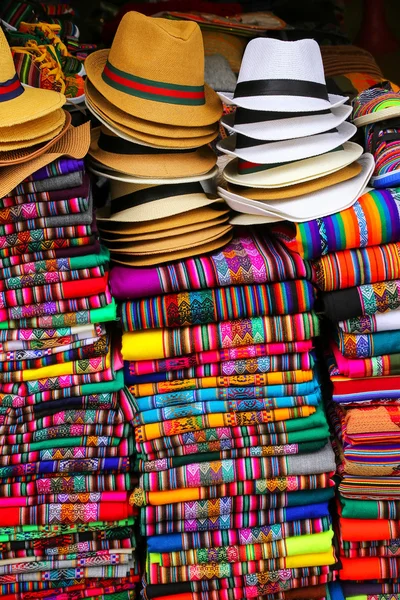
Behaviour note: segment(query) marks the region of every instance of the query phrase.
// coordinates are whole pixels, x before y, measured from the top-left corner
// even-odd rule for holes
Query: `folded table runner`
[[[332,291],[366,284],[386,281],[400,278],[400,242],[377,246],[373,246],[361,249],[345,250],[327,254],[312,263],[313,274],[312,280],[321,291]]]
[[[143,330],[136,332],[124,332],[122,339],[122,353],[124,360],[136,360],[159,359],[221,348],[228,348],[268,342],[281,342],[311,339],[319,334],[319,323],[317,315],[312,312],[272,317],[256,317],[222,322],[214,324],[168,329]]]
[[[339,320],[348,319],[365,315],[374,315],[377,313],[385,313],[389,311],[396,311],[400,305],[400,280],[394,280],[392,281],[382,281],[372,284],[367,284],[331,292],[323,295],[323,308],[327,317],[334,321]]]
[[[341,578],[345,580],[394,579],[399,579],[399,572],[398,561],[388,558],[376,557],[354,558],[348,559],[350,558],[341,557],[342,568],[340,574]]]
[[[0,280],[0,291],[19,290],[21,289],[52,284],[57,284],[79,280],[88,279],[103,278],[106,273],[104,266],[98,266],[76,270],[47,272],[43,273],[15,276],[9,278],[5,280]]]
[[[256,233],[249,234],[248,229],[241,229],[235,238],[222,249],[208,255],[158,267],[134,269],[117,265],[112,270],[110,282],[113,296],[118,300],[132,299],[155,296],[168,293],[202,289],[216,288],[234,285],[247,285],[306,278],[310,276],[310,267],[298,256],[292,255],[277,241]]]
[[[76,197],[57,201],[39,202],[28,201],[28,197],[18,197],[26,201],[22,204],[12,202],[8,202],[3,198],[0,203],[4,207],[0,209],[0,224],[3,225],[55,216],[70,215],[84,213],[89,209],[89,197]]]
[[[31,179],[21,183],[10,191],[8,195],[11,196],[31,193],[51,191],[52,190],[62,190],[70,188],[74,188],[82,185],[84,180],[85,174],[83,169],[75,170],[49,177],[42,173],[42,179]]]
[[[292,252],[297,253],[305,259],[316,259],[323,255],[341,250],[386,244],[400,240],[400,188],[389,188],[391,189],[372,190],[361,195],[351,207],[331,215],[301,223],[281,223],[271,226],[271,232]]]
[[[347,358],[363,358],[378,357],[384,355],[391,355],[391,360],[394,361],[400,347],[400,329],[391,331],[379,332],[371,334],[355,334],[345,333],[339,329],[336,333],[335,338],[339,351]]]
[[[377,519],[400,520],[400,500],[395,500],[386,502],[377,500],[364,500],[362,501],[340,497],[341,507],[341,515],[345,518],[368,519]]]
[[[18,252],[14,253],[1,251],[0,256],[0,270],[9,267],[14,267],[23,263],[34,263],[38,261],[46,261],[65,258],[69,259],[73,257],[83,257],[89,255],[97,254],[101,252],[101,245],[92,235],[90,239],[80,238],[78,243],[74,242],[73,246],[67,245],[56,247],[49,241],[46,248],[23,248],[22,246],[18,247]],[[20,252],[21,248],[23,253]]]
[[[365,315],[357,317],[353,317],[345,320],[339,321],[337,325],[344,333],[366,334],[389,331],[400,329],[400,309],[390,309],[388,312],[380,313],[379,312],[372,315]]]
[[[46,179],[79,171],[84,170],[84,160],[80,159],[75,159],[64,157],[62,157],[37,170],[25,178],[23,182],[33,181]]]
[[[0,208],[2,208],[22,204],[42,202],[53,202],[62,201],[79,197],[88,197],[90,190],[90,177],[85,173],[82,184],[76,187],[71,187],[59,190],[53,190],[38,192],[28,193],[17,195],[8,195],[0,199]]]
[[[336,344],[331,343],[331,347],[337,367],[337,373],[352,378],[361,378],[375,376],[383,376],[400,374],[400,354],[388,354],[380,356],[375,356],[368,358],[359,358],[353,359],[345,357],[340,351]]]
[[[291,314],[306,312],[312,309],[314,305],[315,294],[313,285],[303,279],[266,285],[250,285],[220,288],[170,294],[121,303],[120,311],[123,327],[127,331],[168,327],[172,328],[213,323],[257,316]]]

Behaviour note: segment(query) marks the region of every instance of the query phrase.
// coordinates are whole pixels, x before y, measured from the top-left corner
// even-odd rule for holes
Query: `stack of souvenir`
[[[94,52],[84,64],[87,72],[86,99],[87,107],[103,125],[93,130],[90,151],[90,167],[93,172],[110,180],[110,202],[98,215],[102,239],[116,262],[136,266],[151,265],[206,252],[222,246],[232,237],[227,207],[219,198],[206,196],[208,182],[216,175],[216,155],[207,144],[218,135],[218,120],[222,113],[221,103],[216,93],[204,83],[204,53],[201,32],[196,23],[151,18],[131,11],[122,18],[111,49]],[[131,51],[132,35],[135,40],[135,52]]]
[[[125,363],[126,396],[137,407],[134,422],[140,481],[131,499],[140,508],[141,533],[147,538],[146,598],[196,599],[202,591],[211,600],[266,596],[284,593],[299,587],[306,598],[324,598],[326,582],[332,580],[335,561],[328,501],[333,497],[334,454],[328,440],[328,427],[320,399],[320,389],[315,366],[312,338],[319,334],[319,322],[313,310],[315,290],[305,277],[309,274],[303,259],[292,258],[282,246],[261,235],[240,230],[220,252],[146,269],[113,266],[109,280],[113,295],[119,302],[123,329],[122,352]]]
[[[114,347],[105,323],[116,319],[116,310],[108,286],[109,252],[98,243],[89,179],[82,162],[90,143],[89,123],[76,128],[72,127],[49,149],[43,148],[24,163],[10,153],[8,166],[0,169],[0,583],[1,597],[7,600],[48,597],[75,600],[90,596],[106,598],[132,598],[137,580],[132,529],[135,513],[128,500],[130,489],[136,484],[131,474],[133,443],[127,410],[118,395],[123,385],[122,363],[118,348]],[[12,118],[17,124],[23,116],[26,131],[34,128],[49,106],[57,106],[59,95],[51,91],[26,89],[20,86],[8,47],[2,46],[1,62],[7,67],[1,73],[0,114],[7,116],[7,126],[0,127],[0,141],[11,138]]]
[[[231,223],[245,225],[283,220],[302,221],[336,212],[352,205],[365,187],[372,173],[373,161],[369,154],[362,156],[362,146],[348,141],[356,133],[356,127],[346,121],[351,112],[351,107],[344,104],[348,98],[327,93],[321,56],[318,44],[312,40],[289,42],[261,38],[250,41],[245,52],[234,94],[219,94],[225,104],[236,106],[236,111],[222,119],[222,123],[231,134],[217,145],[220,151],[235,158],[228,163],[223,172],[225,183],[218,191],[232,209],[242,214],[235,216]]]
[[[364,581],[345,589],[346,596],[395,592],[399,575],[398,569],[400,512],[400,480],[398,468],[400,461],[400,356],[399,351],[400,329],[400,233],[399,188],[370,190],[363,194],[351,208],[327,217],[303,223],[274,225],[273,231],[295,256],[311,259],[315,283],[320,290],[323,309],[330,322],[331,331],[327,362],[330,380],[327,395],[330,401],[328,414],[333,427],[340,479],[338,503],[339,517],[338,532],[342,567],[339,577],[344,581]]]

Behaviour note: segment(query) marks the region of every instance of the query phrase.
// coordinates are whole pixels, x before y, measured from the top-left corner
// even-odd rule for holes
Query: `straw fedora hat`
[[[363,168],[357,176],[332,186],[318,190],[312,193],[293,198],[277,200],[263,201],[250,200],[219,187],[218,191],[232,209],[238,212],[257,215],[276,216],[294,222],[303,222],[333,214],[341,211],[352,206],[364,191],[374,169],[374,161],[372,155],[365,154],[358,160]]]
[[[209,172],[216,165],[217,157],[210,147],[204,146],[200,148],[185,150],[166,150],[135,144],[119,137],[104,127],[92,129],[92,141],[89,151],[89,155],[98,162],[110,169],[133,176],[147,178],[157,177],[157,179],[183,177],[199,175]]]
[[[106,240],[107,235],[117,236],[142,235],[159,235],[161,231],[163,235],[169,235],[170,231],[175,233],[170,235],[177,235],[179,231],[192,226],[202,225],[205,223],[218,221],[229,214],[229,209],[224,201],[207,206],[195,209],[160,219],[156,219],[144,222],[124,223],[113,222],[110,224],[106,221],[98,221],[98,227]]]
[[[204,83],[204,52],[201,32],[198,25],[189,21],[177,21],[148,17],[136,12],[128,12],[123,17],[120,23],[110,50],[100,50],[89,55],[85,62],[85,69],[89,80],[103,96],[113,104],[129,114],[143,119],[170,125],[206,126],[218,121],[222,113],[222,105],[216,93]]]
[[[131,266],[148,266],[162,264],[168,262],[177,261],[189,257],[202,255],[216,250],[228,244],[232,239],[233,235],[233,231],[229,231],[228,233],[212,241],[210,241],[197,245],[193,245],[188,248],[149,256],[146,252],[143,256],[115,252],[111,251],[111,260],[116,263]]]
[[[185,139],[203,137],[218,132],[218,122],[202,127],[179,126],[165,125],[142,119],[133,116],[120,109],[106,99],[87,79],[85,82],[85,103],[102,116],[119,125],[121,125],[132,131],[132,135],[146,142],[150,136],[165,137],[169,139],[180,138]]]
[[[319,45],[315,40],[307,39],[292,42],[278,40],[271,38],[255,38],[248,43],[243,58],[236,87],[234,93],[219,93],[220,97],[226,105],[234,105],[252,110],[287,112],[320,111],[333,108],[345,103],[348,98],[327,93],[324,71]]]
[[[107,221],[109,230],[112,222],[127,223],[134,223],[164,218],[196,209],[209,206],[217,202],[221,202],[220,197],[209,198],[205,193],[199,182],[177,184],[159,185],[140,185],[115,182],[111,182],[110,191],[111,205],[97,211],[97,221]]]
[[[71,126],[65,134],[49,149],[33,159],[18,165],[13,165],[5,167],[0,170],[0,197],[4,197],[27,177],[38,170],[63,156],[69,156],[76,159],[81,159],[85,157],[89,148],[90,142],[90,123],[88,122],[80,126],[76,127]]]
[[[332,109],[328,109],[318,113],[313,112],[291,113],[274,112],[249,110],[238,107],[235,112],[222,117],[221,123],[229,132],[241,134],[256,139],[273,141],[306,137],[325,132],[337,127],[349,117],[352,111],[351,106],[343,105]]]
[[[218,150],[234,157],[257,164],[274,164],[291,162],[318,155],[324,154],[340,146],[350,139],[356,133],[357,129],[352,123],[344,122],[334,130],[328,132],[300,138],[278,141],[272,141],[258,140],[239,134],[234,134],[220,141],[217,145]]]
[[[280,200],[299,197],[336,184],[351,179],[359,174],[362,170],[362,166],[359,162],[355,162],[345,167],[328,175],[305,182],[279,188],[254,188],[241,186],[237,186],[227,182],[228,191],[235,194],[239,195],[251,200]]]
[[[59,127],[64,126],[66,118],[66,112],[61,108],[60,108],[44,116],[29,122],[29,127],[25,124],[16,125],[9,127],[0,127],[0,143],[6,143],[36,140],[39,137],[51,133]]]
[[[14,150],[0,151],[0,167],[3,167],[20,164],[28,162],[42,155],[52,148],[68,131],[71,125],[71,114],[64,110],[65,118],[65,122],[59,133],[47,141],[40,144],[36,144],[33,146],[20,148]]]
[[[52,131],[33,139],[18,141],[17,140],[8,142],[4,142],[0,141],[0,152],[10,152],[14,150],[29,148],[53,139],[64,130],[64,123],[58,126]]]
[[[209,171],[201,175],[195,175],[184,177],[161,178],[159,177],[136,177],[111,169],[92,159],[89,159],[87,166],[90,172],[100,177],[104,177],[113,181],[135,184],[157,184],[159,185],[181,183],[187,183],[211,180],[217,176],[218,172],[218,167],[216,166]]]
[[[62,107],[67,99],[63,94],[49,90],[29,87],[25,87],[21,84],[16,72],[10,48],[2,30],[0,28],[0,127],[7,127],[30,121],[44,116]]]
[[[282,164],[278,166],[257,165],[236,159],[228,163],[223,172],[224,178],[231,183],[256,188],[264,187],[271,188],[293,185],[328,175],[346,166],[359,159],[363,152],[363,148],[359,145],[352,142],[346,142],[343,146],[331,152],[314,157],[308,158],[294,162]]]
[[[133,130],[112,120],[107,116],[100,112],[91,105],[90,101],[86,101],[86,107],[96,118],[100,123],[108,128],[120,137],[134,143],[148,146],[156,148],[175,149],[195,148],[209,143],[215,139],[219,133],[217,129],[213,133],[194,138],[170,138],[155,136],[148,134],[137,133]]]

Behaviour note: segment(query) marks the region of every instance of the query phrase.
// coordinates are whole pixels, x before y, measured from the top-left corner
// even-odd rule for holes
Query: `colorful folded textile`
[[[352,378],[361,378],[373,376],[383,376],[396,375],[400,373],[400,354],[389,354],[382,356],[375,356],[368,358],[360,358],[354,359],[348,358],[341,353],[337,345],[332,342],[331,347],[336,365],[336,369],[331,368],[330,373],[337,374]]]
[[[377,313],[385,313],[389,311],[396,311],[400,305],[400,280],[395,280],[391,281],[386,281],[362,285],[348,289],[338,290],[323,295],[324,312],[328,318],[335,321],[357,317],[364,315],[374,315]]]
[[[391,309],[387,312],[383,313],[376,313],[372,315],[366,315],[358,317],[354,317],[343,321],[339,321],[337,325],[343,332],[351,334],[370,334],[378,332],[391,331],[400,329],[400,311]]]
[[[384,354],[391,354],[391,360],[395,360],[399,347],[400,339],[400,330],[396,330],[367,334],[359,334],[345,333],[338,329],[335,338],[339,350],[346,358],[360,358],[377,357]]]

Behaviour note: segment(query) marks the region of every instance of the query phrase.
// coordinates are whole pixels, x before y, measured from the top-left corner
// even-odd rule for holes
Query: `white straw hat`
[[[274,201],[259,201],[251,200],[230,192],[221,187],[218,188],[219,194],[233,210],[248,214],[276,217],[295,222],[304,222],[339,212],[353,205],[358,198],[364,191],[374,169],[374,160],[372,155],[366,153],[357,161],[362,165],[362,170],[356,177],[329,187],[321,189],[315,192],[294,198]]]
[[[243,58],[235,91],[234,93],[219,93],[220,98],[228,105],[234,105],[253,110],[276,111],[286,112],[323,111],[343,104],[349,98],[327,93],[323,64],[319,46],[315,40],[307,39],[292,42],[278,40],[270,38],[255,38],[248,43]]]
[[[287,113],[266,111],[256,111],[239,108],[234,113],[226,115],[221,119],[221,123],[229,132],[242,134],[260,140],[281,140],[297,138],[318,134],[337,127],[349,117],[352,111],[351,106],[343,105],[335,108],[320,112]]]

